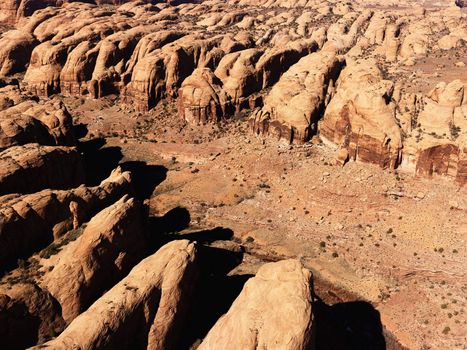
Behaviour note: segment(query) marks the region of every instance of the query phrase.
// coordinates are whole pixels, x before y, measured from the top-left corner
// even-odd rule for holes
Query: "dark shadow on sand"
[[[313,345],[312,349],[321,350],[333,349],[338,350],[382,350],[386,349],[386,344],[379,312],[369,303],[364,301],[356,301],[339,303],[332,305],[327,305],[322,301],[318,299],[313,304],[313,312],[314,316],[313,327]]]
[[[105,139],[101,138],[97,138],[86,141],[80,141],[78,145],[78,149],[83,155],[86,173],[86,185],[91,186],[97,186],[103,180],[109,176],[112,170],[116,168],[123,157],[120,147],[103,147],[106,143]]]
[[[163,166],[157,165],[147,165],[146,162],[140,161],[130,161],[119,164],[121,165],[123,171],[131,171],[132,183],[134,190],[135,197],[140,200],[142,200],[150,198],[155,188],[162,182],[166,179],[168,169]]]

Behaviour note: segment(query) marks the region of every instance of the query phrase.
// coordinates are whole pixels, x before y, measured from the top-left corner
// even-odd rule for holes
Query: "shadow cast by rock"
[[[233,231],[227,228],[219,227],[211,229],[197,231],[186,233],[179,232],[189,227],[191,217],[189,211],[185,208],[177,207],[172,209],[162,216],[160,217],[149,217],[148,222],[148,226],[150,239],[153,249],[156,250],[163,245],[174,240],[186,239],[200,243],[210,243],[219,240],[230,240],[233,236]]]
[[[386,349],[386,344],[379,312],[369,303],[364,301],[358,301],[339,303],[332,305],[327,305],[318,298],[313,304],[313,312],[314,316],[313,327],[313,345],[312,349],[319,350],[333,349],[338,350],[382,350]]]
[[[217,227],[210,229],[197,231],[183,234],[179,234],[175,236],[174,235],[170,236],[174,239],[187,239],[191,241],[195,241],[199,243],[211,243],[218,240],[230,240],[233,236],[233,232],[231,229],[222,227]]]
[[[142,200],[150,198],[153,192],[157,185],[158,185],[166,179],[168,169],[163,166],[155,165],[147,165],[146,162],[140,161],[130,161],[119,164],[124,171],[130,171],[132,175],[132,182],[134,190],[135,197],[140,200]]]
[[[238,296],[247,280],[254,276],[249,274],[228,276],[228,273],[242,262],[243,258],[243,252],[234,252],[229,250],[201,245],[199,247],[199,261],[201,274],[199,287],[194,298],[189,321],[181,349],[190,349],[195,344],[204,338],[220,317],[228,311],[234,301]]]
[[[76,139],[80,139],[86,136],[88,132],[88,129],[87,124],[80,123],[80,124],[73,125],[73,133],[76,138]]]
[[[79,142],[78,149],[83,155],[86,172],[86,184],[89,186],[95,186],[110,175],[111,171],[116,168],[123,157],[120,147],[103,147],[106,143],[105,139],[100,138]]]

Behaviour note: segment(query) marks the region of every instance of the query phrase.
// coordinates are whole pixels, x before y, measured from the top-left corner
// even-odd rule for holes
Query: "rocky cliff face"
[[[288,142],[306,142],[317,132],[317,123],[326,107],[333,92],[335,82],[344,64],[343,59],[337,56],[335,50],[322,50],[317,53],[313,53],[303,58],[286,72],[266,97],[263,108],[253,112],[250,122],[255,132],[259,134],[273,135],[279,139],[283,139]]]
[[[357,62],[348,64],[342,73],[336,87],[336,92],[326,109],[320,128],[320,134],[323,138],[348,150],[351,158],[377,164],[383,167],[398,167],[402,145],[401,133],[395,117],[395,104],[391,102],[394,87],[392,82],[383,80],[380,72],[375,62],[367,61]]]

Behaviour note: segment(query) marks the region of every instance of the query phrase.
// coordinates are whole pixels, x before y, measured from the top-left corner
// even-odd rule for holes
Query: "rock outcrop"
[[[317,130],[316,125],[318,121],[322,116],[334,89],[334,85],[344,64],[343,60],[333,50],[323,50],[304,57],[289,69],[273,87],[265,99],[264,107],[253,112],[250,123],[254,131],[259,134],[273,135],[279,139],[283,139],[289,142],[301,142],[308,141]]]
[[[466,176],[467,150],[467,103],[466,98],[467,84],[459,80],[454,80],[448,84],[440,83],[426,95],[418,95],[410,99],[411,96],[405,96],[399,103],[405,106],[411,117],[411,123],[414,127],[409,132],[411,137],[407,137],[404,143],[404,147],[401,167],[423,177],[430,177],[434,175],[441,175],[453,177],[461,184],[465,184],[467,180]],[[404,117],[403,113],[400,118]]]
[[[255,277],[247,281],[242,291],[227,313],[220,318],[204,339],[198,349],[202,350],[219,349],[243,349],[247,350],[264,349],[304,349],[311,345],[312,310],[311,297],[311,272],[303,267],[301,263],[295,260],[285,260],[280,262],[266,264],[259,269]]]
[[[15,74],[15,73],[24,71],[27,65],[29,64],[32,50],[36,44],[36,39],[29,33],[17,30],[6,32],[1,38],[2,46],[0,46],[0,77]]]
[[[62,189],[76,187],[84,183],[84,172],[83,163],[80,155],[76,148],[60,146],[44,146],[37,144],[25,144],[27,145],[14,146],[0,152],[0,195],[11,193],[30,193],[39,191],[46,188],[55,189]]]
[[[99,213],[91,219],[80,235],[74,234],[75,240],[61,246],[49,247],[39,255],[40,259],[28,267],[29,281],[18,281],[14,279],[15,273],[22,273],[23,271],[15,271],[1,281],[0,294],[7,297],[9,303],[24,303],[26,307],[24,320],[45,318],[27,331],[29,334],[36,333],[37,340],[42,341],[55,332],[61,331],[60,327],[71,322],[75,317],[86,309],[102,294],[128,273],[128,271],[146,255],[146,239],[141,205],[133,199],[122,197],[119,201]],[[23,340],[13,338],[14,331],[2,337],[2,344],[16,348],[15,344]],[[36,297],[29,300],[22,294],[30,288],[34,288]],[[1,314],[14,311],[7,307]],[[60,318],[65,322],[57,322]],[[59,307],[52,308],[56,303]]]
[[[320,122],[319,133],[321,138],[341,148],[346,148],[351,159],[377,164],[383,167],[395,168],[399,165],[402,146],[401,132],[395,117],[395,105],[391,100],[394,86],[391,81],[383,79],[382,74],[375,61],[365,61],[348,62],[347,67],[343,70],[337,82],[335,95],[328,104],[323,118]]]
[[[123,172],[118,168],[98,186],[94,187],[81,186],[75,189],[59,191],[47,190],[32,194],[26,195],[13,194],[0,197],[0,266],[2,271],[14,265],[18,259],[25,259],[35,252],[43,248],[60,237],[66,232],[86,222],[99,211],[108,206],[127,193],[131,193],[131,180],[129,172]]]
[[[142,261],[122,280],[100,298],[83,313],[79,316],[55,339],[31,349],[68,349],[72,348],[91,349],[117,348],[122,349],[147,348],[156,349],[176,349],[188,311],[190,296],[196,283],[197,273],[197,255],[195,245],[185,240],[172,242],[162,247],[158,252]]]
[[[30,143],[37,143],[42,145],[75,146],[76,142],[73,131],[72,119],[63,102],[48,102],[40,104],[32,100],[29,100],[7,109],[0,111],[0,149],[4,149],[13,146],[22,145]]]
[[[123,100],[134,105],[139,110],[147,110],[152,108],[162,99],[168,97],[176,97],[179,89],[184,79],[188,77],[195,68],[199,68],[208,67],[220,59],[222,51],[218,49],[222,38],[219,36],[206,39],[202,39],[195,35],[187,35],[165,46],[160,50],[156,50],[148,54],[138,61],[134,66],[130,81],[123,91]]]
[[[0,343],[3,348],[14,350],[21,350],[46,339],[54,336],[58,333],[65,327],[65,323],[60,314],[60,306],[51,295],[33,283],[16,283],[10,290],[6,290],[5,285],[0,283],[0,325],[1,323],[0,334],[1,338]]]
[[[60,253],[39,261],[44,274],[39,284],[51,294],[60,304],[64,320],[68,323],[85,310],[106,290],[120,280],[135,265],[147,254],[147,240],[144,223],[142,206],[135,199],[124,196],[114,204],[104,209],[91,219],[76,241],[71,242],[61,249]]]
[[[228,110],[232,106],[228,95],[222,88],[222,83],[209,68],[201,68],[196,70],[183,82],[178,94],[179,116],[191,124],[205,124],[209,122],[218,122],[228,114]]]
[[[135,0],[88,0],[90,1],[82,0],[5,0],[0,7],[1,12],[0,21],[6,23],[13,24],[20,20],[21,18],[33,15],[37,11],[45,8],[49,6],[59,6],[64,3],[77,1],[77,2],[81,1],[87,3],[93,3],[99,5],[109,4],[114,5],[119,5]],[[193,2],[190,0],[167,0],[166,3],[172,5],[177,5],[182,3]],[[152,2],[148,0],[139,0],[139,4],[150,3]],[[165,1],[157,1],[161,3]]]
[[[463,182],[464,147],[463,106],[455,106],[456,121],[445,123],[451,116],[451,110],[427,97],[423,84],[415,91],[406,75],[421,59],[452,54],[463,58],[466,33],[464,12],[456,6],[439,3],[428,12],[426,1],[408,6],[405,12],[396,7],[383,11],[384,1],[343,3],[333,0],[327,3],[288,0],[207,2],[161,1],[156,4],[145,1],[47,1],[23,0],[18,2],[6,1],[1,5],[10,23],[17,22],[15,30],[3,33],[0,39],[0,78],[24,72],[24,78],[19,78],[16,92],[11,84],[5,88],[13,93],[11,99],[0,91],[0,110],[21,104],[18,87],[42,98],[57,94],[98,98],[111,94],[119,95],[124,108],[144,112],[154,109],[161,101],[177,99],[179,118],[191,124],[217,123],[233,116],[241,118],[249,113],[251,128],[259,135],[270,135],[287,142],[304,143],[317,133],[332,147],[345,148],[351,159],[374,163],[386,168],[401,167],[419,175],[444,174]],[[21,116],[3,122],[0,137],[5,147],[32,142],[50,145],[70,145],[49,137],[50,125],[43,129],[34,114],[32,118]],[[427,74],[426,81],[433,85],[441,80]],[[421,124],[421,137],[417,137],[412,124]],[[336,87],[336,82],[345,62],[349,63]],[[435,72],[437,76],[449,68],[440,65]],[[460,68],[466,63],[461,61],[455,63],[464,84]],[[440,114],[429,120],[435,114],[426,112],[435,108]],[[409,76],[415,78],[423,64]],[[431,108],[420,109],[425,101]],[[422,125],[433,125],[430,131]],[[424,160],[417,166],[419,155]]]

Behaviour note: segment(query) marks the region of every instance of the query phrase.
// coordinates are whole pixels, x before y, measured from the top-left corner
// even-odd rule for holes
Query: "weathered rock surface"
[[[0,294],[8,297],[8,303],[23,303],[26,307],[24,321],[18,321],[21,328],[25,327],[29,319],[43,319],[27,331],[28,335],[33,334],[40,341],[47,338],[55,332],[59,332],[79,314],[95,301],[100,295],[123,277],[137,263],[146,255],[146,241],[141,204],[125,196],[93,217],[80,235],[73,241],[61,247],[58,252],[49,252],[50,247],[38,256],[43,257],[29,267],[29,282],[20,281],[18,288],[14,280],[15,274],[23,271],[13,271],[13,277],[9,276],[3,279],[0,288]],[[1,342],[9,347],[15,348],[22,340],[14,337],[14,330],[4,335]],[[10,320],[15,318],[11,308],[7,307],[0,313]],[[36,297],[28,300],[23,293],[32,288]]]
[[[42,265],[40,271],[45,271],[39,285],[48,291],[60,304],[64,320],[68,323],[82,312],[110,286],[114,285],[118,281],[137,263],[146,255],[147,245],[142,206],[133,199],[125,196],[114,204],[101,211],[89,221],[80,237],[67,245],[58,254],[38,262]]]
[[[197,69],[183,82],[178,94],[179,113],[181,117],[191,124],[204,124],[208,122],[217,122],[228,114],[228,110],[231,106],[231,102],[227,94],[222,88],[222,83],[208,67],[201,69]]]
[[[188,310],[190,296],[195,285],[197,273],[196,259],[197,255],[195,245],[185,240],[172,242],[162,247],[158,252],[142,261],[122,280],[80,315],[55,339],[31,349],[68,349],[72,348],[89,349],[119,348],[124,349],[144,348],[159,349],[176,349]]]
[[[467,143],[467,104],[466,97],[467,84],[459,80],[454,80],[448,84],[441,82],[425,96],[420,94],[411,100],[403,102],[412,116],[412,124],[418,126],[411,131],[412,137],[405,139],[402,163],[402,168],[412,171],[421,176],[445,175],[454,178],[461,184],[466,183]]]
[[[320,125],[320,137],[340,147],[348,150],[351,159],[377,164],[383,167],[397,167],[400,162],[400,153],[402,146],[401,132],[395,117],[395,105],[391,100],[394,86],[392,82],[382,78],[382,74],[374,61],[355,61],[348,64],[341,74],[337,83],[336,92],[327,107]]]
[[[247,281],[241,293],[226,314],[220,318],[204,339],[198,349],[202,350],[213,349],[274,349],[304,349],[311,344],[312,309],[311,300],[311,272],[303,267],[300,262],[293,260],[285,260],[280,262],[266,264],[259,269],[255,277]]]
[[[5,17],[20,19],[14,31],[4,33],[0,40],[0,77],[25,72],[21,87],[42,98],[57,93],[73,96],[82,95],[97,98],[116,93],[126,108],[143,112],[154,108],[164,99],[178,99],[178,115],[188,123],[199,124],[214,123],[252,111],[250,121],[252,129],[258,134],[269,135],[290,142],[305,142],[318,133],[334,147],[347,148],[350,158],[394,168],[402,164],[402,168],[417,174],[441,173],[456,177],[462,184],[464,151],[462,140],[464,132],[457,120],[447,132],[445,120],[451,113],[444,107],[438,110],[443,113],[440,129],[436,129],[437,118],[430,121],[435,130],[422,129],[422,138],[406,134],[413,133],[412,118],[421,110],[409,101],[414,98],[417,104],[425,101],[426,89],[406,94],[404,90],[412,90],[406,72],[425,59],[454,52],[457,57],[463,57],[466,36],[465,13],[452,2],[404,1],[406,11],[380,0],[343,3],[334,0],[326,2],[277,0],[256,2],[248,0],[222,2],[210,1],[188,4],[183,1],[173,1],[151,4],[146,1],[104,1],[111,6],[99,7],[100,1],[91,3],[23,0],[3,3]],[[350,66],[360,65],[358,77],[343,77],[336,90],[336,83],[344,60],[350,64],[344,75],[351,75]],[[431,170],[431,162],[425,157],[450,159],[449,170]],[[431,133],[448,135],[451,130],[460,135],[456,140],[435,137],[436,143],[425,143]],[[421,166],[416,165],[423,151],[418,149],[423,138],[427,151]],[[447,169],[442,160],[443,165],[432,165],[437,169]],[[455,116],[463,115],[462,109],[456,108]],[[310,60],[313,69],[309,71],[305,60]],[[0,103],[5,106],[12,104],[4,98]],[[398,90],[394,97],[391,91],[397,84]],[[351,93],[355,88],[362,89],[363,93]],[[25,124],[14,122],[16,130]],[[327,120],[318,124],[325,114]],[[363,106],[368,102],[375,107]],[[303,64],[296,63],[306,57]],[[458,61],[459,67],[466,63]]]
[[[16,283],[13,288],[9,290],[5,290],[4,285],[0,285],[0,323],[2,326],[0,329],[1,338],[0,343],[3,348],[17,350],[24,349],[38,342],[51,337],[58,333],[65,327],[65,323],[60,314],[60,306],[52,296],[34,283]]]
[[[14,146],[0,152],[0,194],[17,193],[29,193],[39,191],[46,188],[57,189],[61,189],[77,187],[84,182],[84,172],[82,159],[76,148],[59,146],[42,146],[38,144],[29,144],[20,146]]]
[[[2,45],[0,48],[0,76],[6,76],[23,71],[29,63],[32,50],[36,43],[34,36],[29,33],[17,30],[6,32],[1,38]]]
[[[253,113],[250,122],[256,133],[273,135],[280,139],[284,139],[290,142],[303,142],[309,140],[316,131],[316,124],[321,117],[332,93],[337,78],[343,65],[343,59],[338,57],[334,51],[323,50],[304,57],[287,71],[266,97],[263,108]]]
[[[167,45],[160,50],[156,50],[143,57],[135,65],[131,76],[131,80],[124,90],[124,101],[133,102],[138,110],[147,110],[152,108],[162,99],[166,97],[176,97],[179,88],[186,77],[188,77],[195,68],[200,68],[207,67],[214,61],[218,61],[222,51],[218,49],[222,39],[220,36],[207,39],[202,39],[194,35],[189,35],[181,38],[172,43]]]
[[[34,252],[40,250],[65,233],[87,221],[100,210],[108,206],[127,193],[131,192],[131,180],[129,172],[123,172],[118,168],[98,186],[94,187],[81,186],[75,189],[59,191],[47,190],[32,194],[26,195],[13,194],[0,197],[0,268],[4,270],[16,263],[17,259],[24,259],[28,257]]]
[[[43,145],[49,145],[74,146],[76,142],[73,131],[72,119],[63,102],[48,102],[41,104],[29,100],[7,109],[0,111],[0,149],[31,143],[37,143]]]
[[[82,0],[8,0],[3,2],[0,8],[1,11],[0,22],[4,22],[12,24],[16,23],[19,20],[24,17],[30,16],[38,10],[43,9],[49,6],[59,6],[64,3],[77,1],[78,2]],[[99,5],[108,4],[118,5],[133,1],[135,0],[94,0],[86,1],[84,0],[81,2],[92,3]],[[182,0],[167,0],[166,3],[171,5],[175,5],[192,1]],[[152,1],[146,0],[139,0],[138,3],[149,3]],[[164,2],[163,0],[158,2]]]

